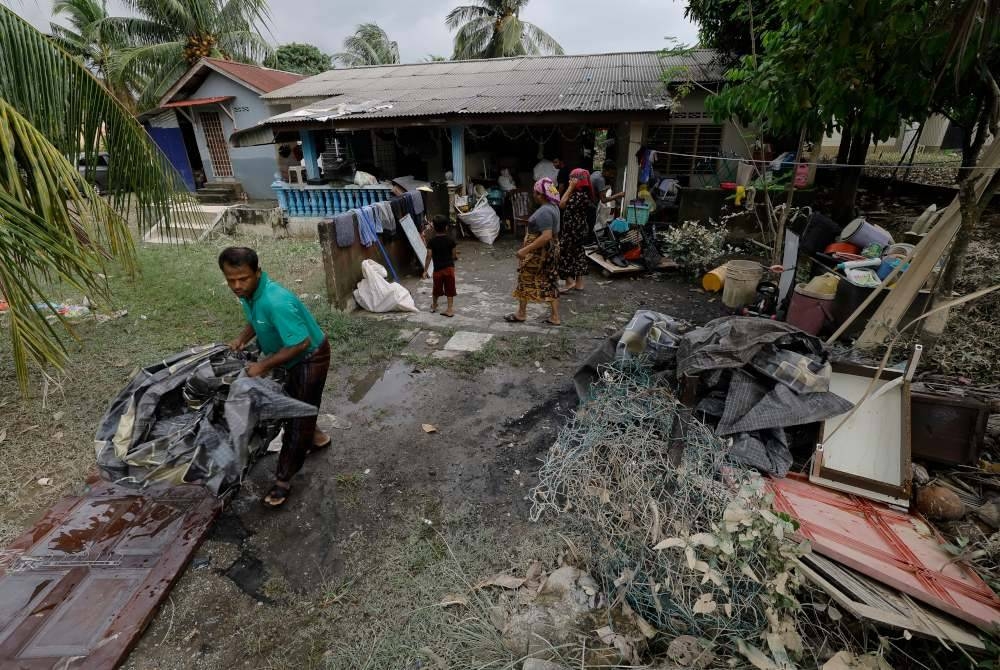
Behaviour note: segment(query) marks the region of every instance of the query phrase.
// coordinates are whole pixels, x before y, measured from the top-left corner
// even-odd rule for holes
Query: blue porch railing
[[[392,189],[382,186],[347,188],[336,188],[325,186],[292,186],[277,183],[272,185],[281,208],[291,217],[327,217],[346,212],[350,210],[390,199],[393,197]]]

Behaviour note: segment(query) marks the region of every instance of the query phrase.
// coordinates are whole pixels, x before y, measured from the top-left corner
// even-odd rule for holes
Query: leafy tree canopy
[[[311,44],[292,42],[278,47],[270,57],[266,59],[265,64],[268,67],[310,76],[322,73],[332,68],[332,57],[328,54],[323,53],[319,48]]]

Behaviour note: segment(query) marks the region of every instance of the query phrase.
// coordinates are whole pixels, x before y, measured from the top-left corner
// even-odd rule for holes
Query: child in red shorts
[[[447,296],[447,310],[441,314],[449,318],[454,316],[454,299],[456,295],[455,262],[458,256],[456,244],[448,234],[449,221],[447,217],[437,214],[433,219],[434,235],[427,243],[427,251],[424,268],[424,278],[428,277],[429,267],[432,261],[434,266],[433,279],[433,287],[431,313],[437,311],[438,301],[441,296]]]

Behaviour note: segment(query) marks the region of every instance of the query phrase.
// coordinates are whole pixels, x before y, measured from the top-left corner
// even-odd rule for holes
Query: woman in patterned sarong
[[[508,322],[517,323],[527,320],[527,303],[532,302],[544,302],[550,305],[551,313],[546,323],[556,326],[561,325],[559,313],[559,247],[560,211],[558,205],[561,197],[551,179],[543,178],[536,182],[534,188],[534,198],[539,207],[530,217],[523,245],[517,252],[519,263],[516,286],[513,295],[518,301],[517,311],[504,317]]]

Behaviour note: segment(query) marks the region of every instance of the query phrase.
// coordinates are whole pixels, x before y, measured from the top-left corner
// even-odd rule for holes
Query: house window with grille
[[[692,156],[716,156],[721,154],[723,126],[712,124],[697,124],[685,125],[677,125],[650,126],[647,131],[646,147],[658,152],[654,166],[658,173],[665,176],[682,176],[714,173],[716,160],[697,158]]]

